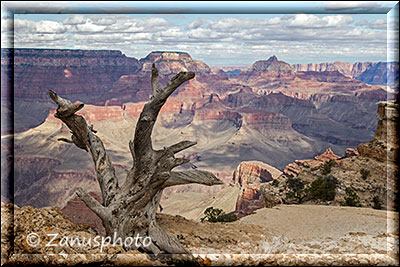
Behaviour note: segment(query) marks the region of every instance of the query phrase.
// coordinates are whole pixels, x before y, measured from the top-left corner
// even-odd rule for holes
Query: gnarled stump
[[[91,154],[95,167],[104,203],[99,202],[80,188],[75,192],[80,198],[96,215],[100,217],[106,230],[107,236],[113,237],[115,234],[123,240],[128,237],[150,237],[152,242],[145,248],[141,242],[140,249],[150,254],[190,254],[175,237],[157,224],[156,219],[156,213],[163,189],[170,186],[193,183],[208,185],[222,184],[222,182],[211,173],[199,170],[181,171],[172,171],[172,169],[189,161],[184,158],[175,158],[175,154],[196,144],[196,142],[183,141],[160,150],[154,150],[152,146],[151,134],[159,112],[169,96],[183,83],[195,77],[194,72],[182,72],[176,75],[163,89],[159,89],[158,72],[153,63],[152,72],[152,79],[153,95],[150,101],[145,104],[137,123],[133,140],[128,143],[133,159],[133,165],[128,173],[124,184],[120,186],[116,177],[114,168],[107,154],[102,141],[96,135],[93,126],[88,126],[85,119],[75,113],[83,108],[84,104],[80,103],[73,104],[68,100],[62,98],[53,91],[49,91],[51,97],[58,106],[55,116],[64,122],[72,132],[71,140],[65,139],[59,140],[73,143],[78,147],[87,151]]]

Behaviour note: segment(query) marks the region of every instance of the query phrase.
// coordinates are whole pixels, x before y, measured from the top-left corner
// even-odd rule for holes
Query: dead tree
[[[158,71],[153,63],[151,81],[153,89],[153,95],[150,101],[145,104],[138,120],[133,139],[128,143],[133,160],[133,165],[128,173],[123,185],[119,185],[114,168],[107,154],[103,143],[95,133],[93,126],[89,126],[83,117],[74,113],[83,108],[84,103],[74,103],[57,95],[53,90],[49,91],[50,97],[58,106],[54,116],[64,122],[73,134],[71,140],[61,139],[89,152],[93,159],[103,200],[102,204],[80,188],[75,192],[80,198],[102,221],[108,236],[113,237],[114,233],[123,240],[127,237],[134,237],[138,234],[142,237],[150,236],[152,242],[148,247],[140,246],[144,251],[150,254],[190,254],[173,235],[158,225],[156,221],[156,213],[163,189],[170,186],[194,183],[211,186],[223,183],[210,172],[198,170],[178,171],[172,171],[172,169],[189,161],[190,159],[175,157],[175,154],[196,144],[196,142],[188,141],[183,141],[159,150],[153,149],[151,136],[153,128],[160,110],[170,95],[182,84],[195,76],[194,72],[181,72],[172,78],[168,84],[162,89],[159,88]]]

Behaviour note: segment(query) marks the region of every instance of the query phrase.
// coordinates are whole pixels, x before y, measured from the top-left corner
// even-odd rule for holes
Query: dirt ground
[[[293,241],[312,241],[327,238],[339,238],[350,232],[356,233],[357,232],[373,235],[392,233],[398,233],[398,213],[384,210],[376,210],[368,208],[346,207],[315,205],[281,205],[268,209],[263,209],[257,210],[255,214],[240,219],[243,223],[247,223],[264,226],[276,236],[284,236]]]
[[[180,216],[171,216],[163,214],[158,215],[160,224],[167,228],[172,233],[178,236],[182,243],[196,253],[207,253],[272,254],[285,253],[336,254],[352,253],[373,254],[380,253],[385,254],[390,251],[398,255],[398,213],[395,212],[365,208],[310,205],[280,205],[270,209],[266,208],[258,210],[253,214],[231,223],[201,223],[186,219]]]

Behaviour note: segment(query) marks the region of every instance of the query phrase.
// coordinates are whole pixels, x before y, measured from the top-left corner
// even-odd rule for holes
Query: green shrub
[[[215,223],[216,222],[230,222],[235,221],[238,219],[236,215],[234,214],[225,214],[222,209],[215,208],[211,207],[208,207],[204,212],[204,214],[205,216],[201,218],[201,222],[202,222],[206,221]]]
[[[298,191],[304,189],[304,183],[301,179],[297,178],[293,178],[293,176],[289,176],[288,181],[287,179],[287,184],[288,188],[292,190],[293,191]]]
[[[381,202],[378,196],[374,196],[373,199],[373,209],[376,209],[381,210],[382,208]]]
[[[346,188],[346,193],[345,202],[340,205],[345,206],[361,207],[360,200],[359,202],[359,197],[355,191],[354,188],[350,187],[348,188]]]
[[[271,185],[275,187],[279,186],[279,181],[277,180],[273,180],[271,184]]]
[[[370,176],[370,171],[365,169],[361,169],[360,172],[362,179],[365,180]]]
[[[331,171],[332,165],[333,167],[336,163],[335,160],[329,159],[331,160],[326,161],[322,166],[321,164],[321,174],[324,175],[328,175]]]
[[[289,176],[287,182],[286,180],[287,189],[288,187],[288,192],[286,193],[286,197],[289,202],[302,203],[305,196],[305,189],[304,191],[305,184],[302,180],[298,178],[294,178],[291,176]]]
[[[311,199],[316,199],[324,201],[330,201],[334,200],[336,193],[336,187],[338,183],[338,181],[334,176],[330,175],[325,177],[320,177],[315,180],[312,182],[310,187],[308,190],[309,195]]]

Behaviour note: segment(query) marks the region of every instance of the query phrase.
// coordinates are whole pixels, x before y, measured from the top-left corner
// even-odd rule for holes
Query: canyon
[[[398,72],[399,66],[398,62],[357,62],[352,64],[347,62],[336,61],[332,63],[323,63],[317,64],[313,63],[307,64],[294,64],[292,65],[295,71],[314,71],[318,72],[333,71],[337,71],[346,76],[363,82],[368,84],[381,85],[387,85],[391,88],[398,88],[399,84],[399,77]]]
[[[182,168],[208,170],[224,181],[225,185],[209,187],[199,185],[177,186],[164,191],[162,206],[165,212],[174,212],[172,202],[184,201],[197,194],[198,208],[181,212],[189,212],[193,218],[199,218],[207,205],[216,205],[218,201],[226,212],[241,212],[246,215],[263,206],[259,183],[254,183],[256,176],[266,183],[279,172],[289,169],[288,165],[296,160],[313,158],[330,148],[332,153],[342,155],[373,138],[380,117],[376,114],[377,102],[397,95],[388,93],[376,78],[373,82],[364,83],[355,78],[373,70],[366,65],[357,67],[359,71],[329,67],[291,65],[273,56],[266,60],[260,60],[238,72],[227,73],[230,69],[220,71],[192,58],[188,53],[156,51],[141,59],[127,57],[119,51],[94,50],[2,49],[2,108],[9,116],[13,115],[13,122],[2,128],[2,152],[8,152],[12,149],[14,153],[14,188],[13,196],[2,194],[5,199],[14,199],[15,203],[22,206],[31,205],[36,207],[77,205],[74,193],[75,188],[79,186],[96,195],[99,191],[91,161],[85,152],[69,144],[58,142],[58,138],[69,138],[69,130],[54,117],[55,107],[49,100],[48,90],[52,89],[64,97],[85,103],[85,107],[80,112],[96,129],[116,167],[116,171],[122,182],[131,164],[128,143],[134,132],[134,127],[142,108],[151,95],[151,65],[154,61],[159,70],[161,87],[179,71],[195,71],[196,77],[179,88],[168,100],[161,112],[154,130],[153,139],[155,149],[183,140],[192,140],[199,144],[189,149],[181,155],[190,159]],[[254,164],[261,169],[243,179],[241,170],[246,170],[246,162],[261,162]],[[8,173],[12,158],[2,162],[2,173]],[[380,77],[383,66],[372,76]],[[390,69],[397,69],[394,63]],[[12,83],[15,90],[9,90]],[[252,205],[253,198],[258,204]],[[11,130],[15,135],[9,135]]]

